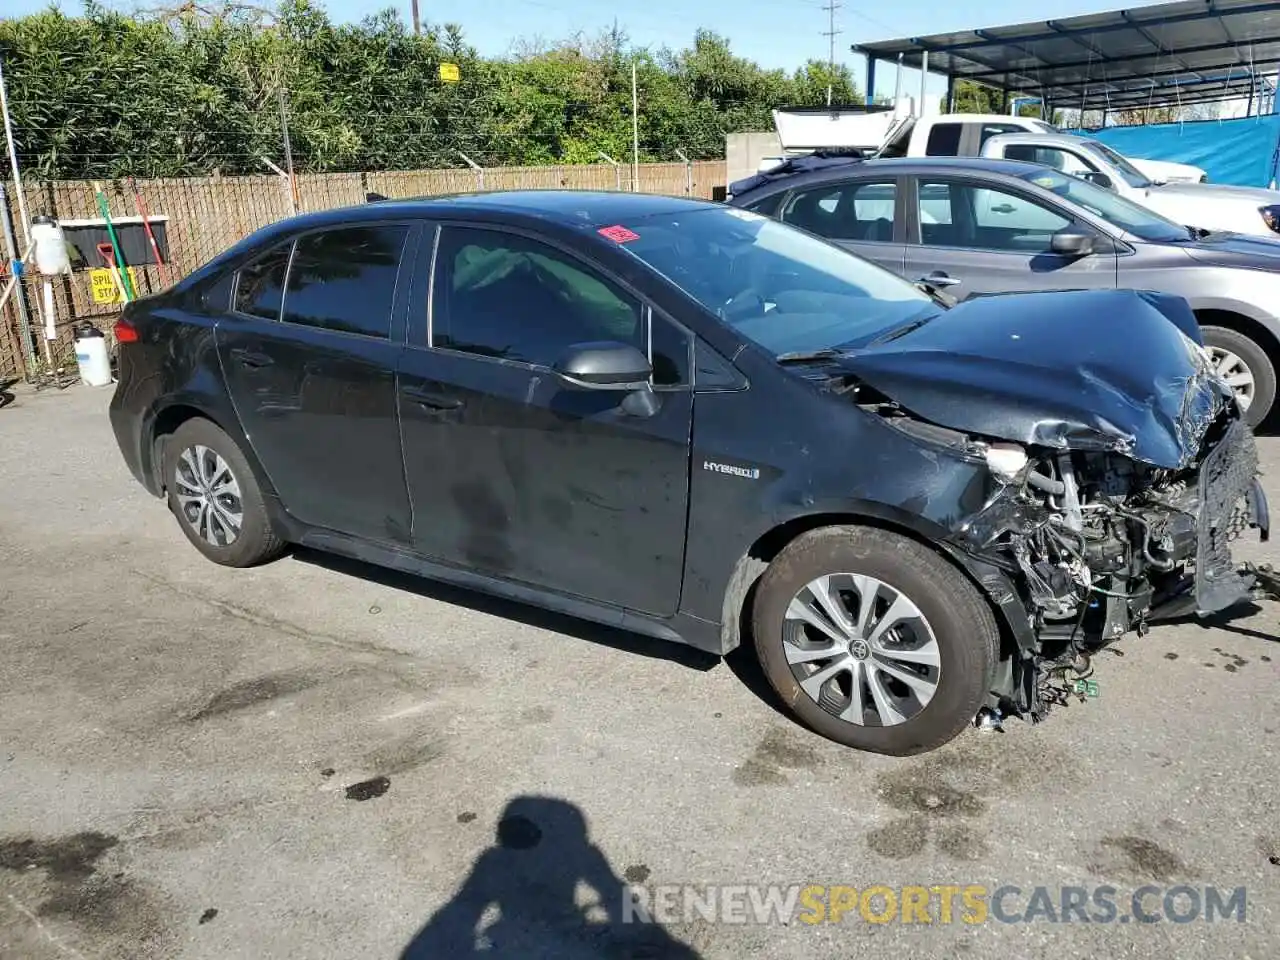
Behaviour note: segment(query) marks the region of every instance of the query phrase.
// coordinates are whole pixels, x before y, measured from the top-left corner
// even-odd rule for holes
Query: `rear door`
[[[651,614],[672,615],[678,607],[684,558],[693,398],[690,381],[690,336],[588,260],[531,234],[487,226],[456,224],[441,228],[431,269],[430,312],[414,307],[409,346],[401,362],[400,397],[405,463],[413,504],[413,543],[421,554],[477,572]],[[621,391],[584,389],[564,381],[550,370],[572,344],[606,340],[628,342],[651,355],[655,403],[641,410]]]
[[[404,222],[344,226],[308,232],[270,251],[238,272],[232,310],[217,324],[217,343],[228,389],[245,432],[287,512],[304,523],[374,540],[402,541],[408,538],[410,519],[396,414],[395,369],[403,344],[403,316],[408,284],[401,278],[402,258],[411,247],[417,228]]]
[[[785,222],[828,239],[861,256],[898,273],[903,270],[905,251],[905,225],[899,177],[883,177],[874,179],[847,179],[792,190],[779,211],[779,218]]]
[[[971,179],[944,176],[917,178],[909,190],[913,195],[911,233],[906,252],[906,276],[915,279],[939,272],[958,282],[946,291],[961,300],[971,296],[1021,291],[1116,287],[1117,257],[1112,241],[1100,236],[1101,251],[1078,259],[1052,253],[1051,236],[1075,221],[1070,212],[1005,185]]]

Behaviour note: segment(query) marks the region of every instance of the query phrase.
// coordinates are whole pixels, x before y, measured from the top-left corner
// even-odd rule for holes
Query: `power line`
[[[822,33],[828,37],[829,43],[828,80],[826,101],[829,108],[832,104],[833,90],[833,83],[835,72],[835,47],[836,37],[843,31],[836,29],[836,10],[842,5],[836,0],[828,0],[823,8],[828,12],[828,29]]]

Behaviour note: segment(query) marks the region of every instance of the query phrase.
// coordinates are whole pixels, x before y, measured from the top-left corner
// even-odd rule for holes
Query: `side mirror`
[[[564,379],[578,386],[595,389],[630,391],[648,388],[652,373],[652,368],[646,356],[634,346],[618,342],[607,341],[576,344],[553,367],[554,372]]]
[[[1075,258],[1087,256],[1094,251],[1096,242],[1094,235],[1078,227],[1068,226],[1053,234],[1051,240],[1051,251],[1056,254]]]
[[[1084,173],[1082,178],[1101,187],[1108,189],[1114,189],[1114,184],[1110,177],[1106,174],[1099,171],[1089,171]]]

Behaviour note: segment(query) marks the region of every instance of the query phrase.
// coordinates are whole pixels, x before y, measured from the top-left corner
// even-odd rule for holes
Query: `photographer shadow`
[[[601,850],[588,838],[586,817],[577,806],[562,799],[542,796],[519,796],[510,801],[497,825],[495,842],[480,855],[456,894],[428,920],[402,953],[401,960],[440,960],[478,956],[489,958],[563,958],[606,958],[699,960],[699,955],[656,923],[643,921],[623,907],[629,892]],[[583,883],[596,893],[596,902],[583,904],[577,893]]]

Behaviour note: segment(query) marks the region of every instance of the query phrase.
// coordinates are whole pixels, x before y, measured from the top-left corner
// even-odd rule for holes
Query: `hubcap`
[[[1255,388],[1254,377],[1250,368],[1238,355],[1221,347],[1208,346],[1207,351],[1217,376],[1223,379],[1234,391],[1241,410],[1247,410],[1253,400]]]
[[[921,712],[937,691],[941,672],[938,642],[925,616],[908,597],[890,585],[869,576],[841,573],[820,577],[807,584],[791,601],[783,622],[783,643],[786,659],[799,686],[813,701],[839,720],[864,726],[891,726],[905,722]]]
[[[243,520],[243,509],[239,484],[227,462],[216,451],[201,445],[195,445],[184,450],[178,459],[174,473],[175,491],[181,517],[202,539],[213,546],[224,547],[231,545],[238,538]]]

